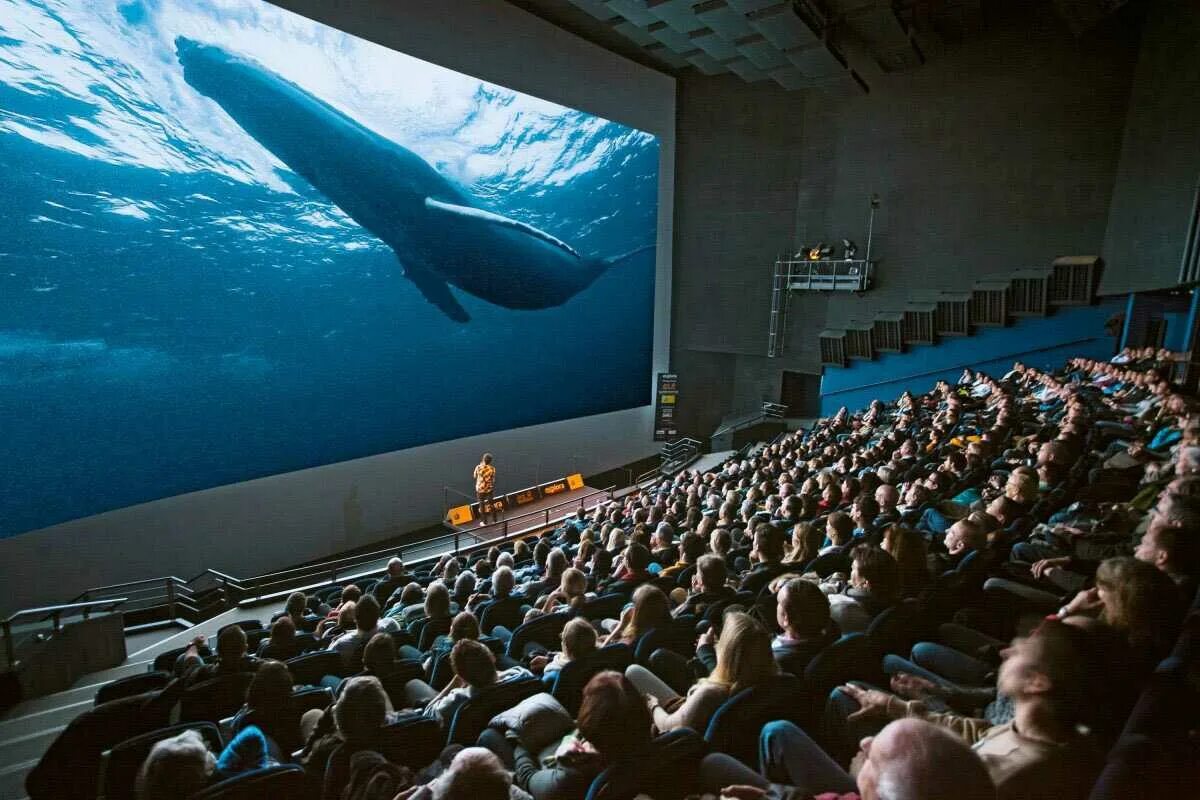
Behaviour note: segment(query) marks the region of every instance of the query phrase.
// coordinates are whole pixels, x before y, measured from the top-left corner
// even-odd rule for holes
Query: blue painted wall
[[[853,410],[867,406],[874,398],[892,400],[907,389],[915,393],[928,391],[940,379],[955,381],[966,366],[977,368],[998,377],[1008,371],[1016,360],[1040,368],[1058,367],[1070,357],[1110,358],[1114,351],[1115,338],[1105,333],[1104,324],[1112,314],[1125,310],[1126,297],[1103,298],[1097,305],[1059,309],[1051,316],[1043,318],[1022,318],[1003,328],[978,328],[971,337],[943,338],[937,345],[912,347],[907,353],[881,354],[876,360],[852,362],[848,368],[826,367],[822,379],[821,414],[833,414],[843,405]]]

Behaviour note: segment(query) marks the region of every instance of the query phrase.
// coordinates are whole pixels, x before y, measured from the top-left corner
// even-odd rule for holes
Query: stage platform
[[[589,510],[609,501],[612,496],[612,490],[598,489],[584,485],[580,489],[541,497],[524,504],[502,515],[497,524],[480,525],[475,519],[465,524],[456,525],[449,522],[444,523],[447,529],[460,534],[460,547],[468,546],[472,543],[464,540],[468,535],[476,542],[502,540],[542,529],[574,513],[582,501],[583,506]]]

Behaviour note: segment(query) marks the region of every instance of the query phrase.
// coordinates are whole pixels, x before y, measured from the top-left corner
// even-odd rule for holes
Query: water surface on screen
[[[174,494],[480,433],[640,406],[649,402],[659,144],[647,133],[431,65],[255,0],[101,2],[0,0],[0,461],[0,536]]]

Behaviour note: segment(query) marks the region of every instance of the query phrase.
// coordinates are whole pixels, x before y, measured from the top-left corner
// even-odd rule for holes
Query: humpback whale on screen
[[[188,84],[220,105],[244,130],[358,223],[396,251],[405,273],[426,299],[455,321],[466,322],[470,317],[449,290],[447,283],[496,305],[514,309],[541,309],[560,305],[589,286],[613,264],[653,248],[653,244],[607,259],[584,256],[561,240],[530,225],[475,207],[471,195],[446,179],[416,154],[371,130],[258,63],[180,36],[174,43]]]

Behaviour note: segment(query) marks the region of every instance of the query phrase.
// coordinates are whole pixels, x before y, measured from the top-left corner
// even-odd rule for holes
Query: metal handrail
[[[494,528],[498,524],[503,527],[502,540],[507,540],[510,524],[528,518],[539,516],[545,516],[544,525],[549,525],[551,511],[567,506],[576,506],[590,498],[599,495],[607,495],[611,501],[616,488],[615,484],[600,490],[595,490],[579,497],[550,506],[540,510],[527,512],[516,517],[506,518],[499,523],[481,526],[479,530],[486,531],[490,528]],[[459,550],[456,535],[455,552]]]
[[[452,542],[452,553],[472,552],[481,547],[488,547],[498,539],[494,538],[460,547],[461,530],[406,544],[318,562],[304,566],[266,573],[248,578],[240,578],[212,569],[205,569],[188,581],[172,575],[88,588],[69,604],[17,611],[6,620],[0,620],[9,641],[8,629],[13,620],[32,615],[56,615],[71,609],[111,607],[127,603],[140,609],[166,604],[169,620],[176,621],[180,607],[200,617],[215,605],[224,606],[230,600],[237,602],[247,595],[263,596],[266,588],[301,585],[304,580],[327,577],[330,583],[336,583],[339,573],[355,567],[361,567],[387,556],[428,547],[439,542]],[[613,485],[574,497],[541,510],[528,512],[500,521],[501,540],[506,542],[511,535],[527,533],[539,526],[514,531],[512,527],[540,516],[546,526],[567,516],[554,514],[567,506],[576,506],[600,495],[612,498],[617,487]],[[198,592],[224,593],[219,603],[196,600]],[[126,596],[93,600],[85,599],[97,594],[124,589]],[[213,587],[196,588],[193,584],[206,579],[214,581]],[[439,556],[419,557],[412,564],[435,560]],[[485,532],[495,532],[496,524],[479,529]],[[230,589],[238,593],[231,598]]]
[[[0,621],[0,626],[5,642],[6,663],[10,670],[16,668],[15,647],[12,635],[12,623],[23,618],[33,616],[52,619],[54,632],[61,630],[61,619],[64,614],[81,613],[85,620],[93,610],[112,610],[126,602],[127,598],[122,597],[95,601],[78,602],[20,610]]]

